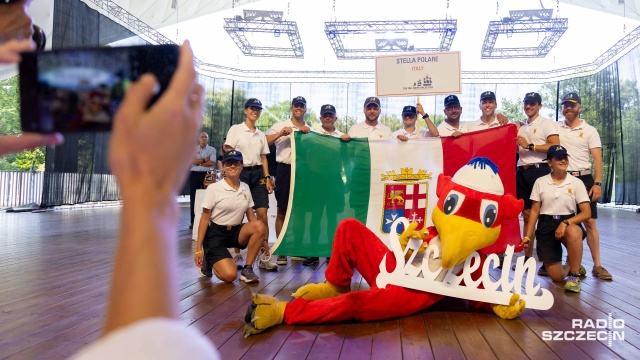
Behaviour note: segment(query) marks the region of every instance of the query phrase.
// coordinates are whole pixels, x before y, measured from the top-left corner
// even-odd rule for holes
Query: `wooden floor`
[[[236,282],[230,285],[200,276],[192,260],[194,244],[189,238],[187,206],[181,209],[180,253],[178,278],[181,318],[185,324],[197,328],[217,346],[223,359],[401,359],[526,359],[595,359],[640,359],[640,285],[638,270],[640,266],[640,214],[625,210],[600,209],[601,251],[604,265],[614,276],[614,282],[601,281],[589,275],[582,281],[582,293],[564,294],[561,283],[554,283],[544,276],[536,278],[556,296],[553,308],[547,311],[526,310],[517,320],[502,320],[491,314],[465,311],[463,301],[447,299],[424,312],[410,317],[372,323],[354,323],[300,326],[281,325],[258,336],[243,338],[244,314],[253,291],[289,300],[292,292],[305,283],[323,281],[326,264],[306,268],[297,260],[280,267],[278,272],[266,273],[259,271],[260,284],[250,285]],[[66,358],[99,336],[104,318],[105,304],[120,207],[100,208],[33,213],[0,213],[0,359],[55,359]],[[614,340],[609,347],[606,341],[543,341],[541,332],[572,330],[572,319],[607,319],[609,313],[624,324],[624,341]],[[353,290],[365,289],[369,286],[357,274],[352,281]],[[593,266],[586,246],[583,265],[589,270]]]

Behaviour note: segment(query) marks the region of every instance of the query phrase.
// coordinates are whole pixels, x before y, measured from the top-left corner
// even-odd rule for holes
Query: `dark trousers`
[[[190,209],[191,211],[190,224],[193,225],[195,215],[194,208],[195,202],[196,190],[203,188],[203,184],[205,176],[206,176],[206,172],[191,171],[189,179],[190,183]]]

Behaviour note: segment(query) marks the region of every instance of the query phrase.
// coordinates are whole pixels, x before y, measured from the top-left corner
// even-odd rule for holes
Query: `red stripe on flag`
[[[515,175],[516,169],[516,144],[517,130],[516,125],[512,124],[462,135],[458,138],[448,137],[441,138],[443,149],[443,171],[445,175],[452,176],[471,159],[479,156],[488,158],[498,166],[500,176],[506,194],[516,195]],[[492,245],[482,249],[481,253],[503,253],[508,245],[516,245],[516,251],[522,251],[518,247],[521,241],[519,218],[505,219],[502,223],[501,234],[497,241]]]

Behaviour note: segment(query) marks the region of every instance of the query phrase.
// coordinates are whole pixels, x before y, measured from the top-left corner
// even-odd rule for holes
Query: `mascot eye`
[[[452,189],[445,199],[443,206],[443,211],[445,215],[452,215],[456,213],[459,209],[464,201],[465,195]]]
[[[496,221],[498,216],[498,203],[494,201],[484,199],[481,203],[480,212],[482,223],[486,228],[490,228]]]

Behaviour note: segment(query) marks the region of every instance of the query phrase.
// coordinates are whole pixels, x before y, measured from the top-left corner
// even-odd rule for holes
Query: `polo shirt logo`
[[[567,195],[573,195],[573,189],[571,188],[567,188],[566,191]]]
[[[534,135],[537,131],[537,129],[533,129],[533,130]]]
[[[583,137],[584,136],[584,132],[580,132],[579,135],[579,137]]]

